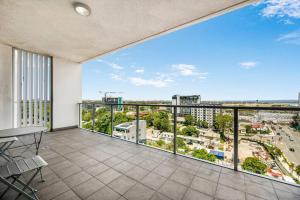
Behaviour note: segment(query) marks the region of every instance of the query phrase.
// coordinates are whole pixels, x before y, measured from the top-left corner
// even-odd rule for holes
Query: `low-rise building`
[[[206,121],[210,127],[213,126],[213,125],[215,121],[215,116],[221,112],[221,109],[219,108],[207,108],[203,107],[199,108],[192,107],[191,110],[191,114],[197,122],[198,120],[202,121]],[[195,104],[193,105],[206,106],[221,106],[221,104]]]
[[[114,126],[113,131],[113,136],[116,137],[126,140],[134,142],[136,142],[136,120],[135,120],[131,122],[127,122]],[[139,134],[138,139],[139,137],[139,142],[144,142],[146,139],[146,121],[144,120],[139,120]]]

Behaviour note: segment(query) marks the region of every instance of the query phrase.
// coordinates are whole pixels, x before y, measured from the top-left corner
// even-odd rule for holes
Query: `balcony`
[[[292,117],[300,111],[298,107],[287,108],[271,107],[260,108],[256,107],[187,106],[123,104],[119,105],[88,104],[82,103],[82,63],[118,50],[209,19],[251,4],[256,0],[240,0],[196,1],[191,2],[161,0],[159,4],[144,0],[127,2],[123,1],[88,1],[89,5],[84,6],[89,13],[79,13],[73,1],[23,1],[12,0],[0,2],[0,129],[16,128],[31,126],[46,126],[50,130],[43,139],[40,154],[49,164],[43,171],[45,182],[41,182],[38,176],[32,184],[41,200],[78,199],[116,199],[120,200],[165,199],[175,200],[204,199],[277,199],[300,199],[299,177],[295,171],[295,164],[300,165],[299,152],[300,138],[285,133],[292,128],[287,126]],[[222,113],[232,118],[230,125],[215,131],[214,118],[206,110],[213,113]],[[200,124],[195,124],[189,129],[184,124],[187,120],[180,116],[181,110],[191,112],[198,121],[198,115],[205,115]],[[256,174],[248,171],[242,165],[248,157],[253,157],[255,162],[262,161],[263,170],[258,170]],[[17,194],[11,190],[0,199],[14,199]],[[151,113],[166,121],[160,123],[148,118]],[[283,128],[276,122],[278,115],[283,124]],[[258,124],[253,124],[249,127],[249,122],[261,120]],[[6,188],[0,183],[0,192]],[[21,178],[28,180],[28,174]],[[285,145],[293,143],[295,147]],[[257,115],[261,118],[253,120]]]
[[[116,199],[140,200],[145,199],[221,199],[274,199],[283,200],[300,198],[300,188],[264,178],[235,171],[230,169],[205,162],[166,152],[114,138],[101,134],[79,129],[72,129],[53,133],[49,133],[45,135],[40,154],[45,158],[49,165],[43,172],[46,182],[41,183],[39,176],[35,180],[33,186],[38,189],[38,195],[41,200],[56,199],[54,200],[65,199],[107,199],[111,200]],[[3,199],[12,199],[17,195],[13,192],[9,192]]]

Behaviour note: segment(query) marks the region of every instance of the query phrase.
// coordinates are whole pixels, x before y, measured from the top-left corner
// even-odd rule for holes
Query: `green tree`
[[[117,112],[114,116],[114,125],[117,125],[123,123],[130,121],[129,120],[125,113],[121,112]]]
[[[202,121],[202,128],[209,128],[209,125],[207,121]]]
[[[176,147],[179,148],[185,148],[186,146],[186,145],[183,139],[182,138],[178,138],[177,136],[176,141]]]
[[[182,138],[178,138],[177,136],[176,141],[176,149],[184,149],[188,150],[188,148],[183,139]],[[174,144],[173,140],[172,142],[167,144],[166,147],[167,150],[172,151],[173,151]]]
[[[89,122],[90,120],[91,122],[92,115],[90,111],[85,111],[84,113],[83,111],[82,117],[83,121]]]
[[[95,123],[95,127],[94,130],[98,132],[106,133],[110,133],[111,131],[110,111],[104,108],[101,108],[96,111]]]
[[[247,157],[243,163],[242,166],[243,169],[254,173],[260,174],[264,174],[266,173],[267,165],[261,162],[258,158],[254,157]]]
[[[291,171],[292,173],[294,170],[295,166],[296,165],[292,162],[288,164]]]
[[[274,147],[274,151],[275,155],[280,156],[284,155],[283,154],[281,150],[282,149],[277,148],[279,147]]]
[[[293,118],[293,121],[291,123],[291,127],[296,129],[296,130],[300,131],[300,116],[299,115],[295,115]]]
[[[200,128],[209,128],[209,125],[207,121],[199,120],[197,122],[197,126]]]
[[[160,147],[165,145],[165,141],[164,141],[160,139],[161,140],[159,140],[155,143]]]
[[[296,166],[295,171],[299,177],[300,175],[300,165],[298,165],[299,166]]]
[[[183,134],[181,135],[190,136],[199,137],[199,130],[195,129],[197,128],[193,126],[190,126],[190,125],[182,129],[181,133]]]
[[[252,128],[251,125],[245,125],[246,133],[248,134],[252,132]]]
[[[147,127],[152,127],[153,126],[154,118],[154,113],[149,113],[149,114],[145,116],[146,124],[147,122]]]
[[[198,128],[201,128],[202,126],[202,120],[197,120],[196,124]]]
[[[171,129],[170,121],[169,118],[168,113],[164,112],[156,112],[155,114],[154,112],[154,117],[153,124],[154,128],[161,131],[161,132],[166,131],[170,131]]]
[[[193,125],[194,125],[194,119],[192,115],[186,115],[184,116],[185,120],[184,123],[186,126]]]
[[[82,123],[82,128],[91,130],[92,128],[92,121],[88,121],[90,122],[86,122]]]
[[[217,158],[216,157],[215,155],[209,153],[204,149],[197,149],[199,150],[194,150],[192,154],[193,157],[200,159],[207,160],[213,162],[215,162]]]
[[[215,127],[215,128],[219,131],[221,140],[224,141],[225,141],[226,137],[225,138],[225,133],[229,131],[232,128],[233,124],[233,120],[232,116],[225,114],[227,115],[218,114],[217,116],[216,114]]]

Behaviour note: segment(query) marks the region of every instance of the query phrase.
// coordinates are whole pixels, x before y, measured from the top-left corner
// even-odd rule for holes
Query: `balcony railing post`
[[[80,102],[78,105],[78,110],[79,114],[78,119],[78,128],[81,128],[81,120],[82,116],[81,118],[82,112],[81,113],[82,108],[82,104]]]
[[[173,142],[174,146],[173,147],[173,153],[176,154],[177,150],[176,144],[177,132],[176,127],[177,129],[177,107],[174,107],[173,112],[173,124],[174,122],[173,127],[173,131],[174,135]]]
[[[139,107],[137,104],[136,109],[136,144],[138,144],[139,140]]]
[[[112,104],[110,110],[111,108],[111,120],[110,118],[111,122],[111,138],[113,135],[113,118],[114,120],[113,111],[113,106]]]
[[[95,129],[95,104],[92,104],[92,131],[96,130]]]
[[[234,111],[234,128],[233,126],[234,130],[234,170],[237,171],[238,171],[238,131],[239,127],[238,116],[238,108],[235,108]]]

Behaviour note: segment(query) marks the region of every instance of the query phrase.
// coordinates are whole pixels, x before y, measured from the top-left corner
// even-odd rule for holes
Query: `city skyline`
[[[296,100],[300,87],[300,81],[298,75],[300,71],[296,63],[300,63],[300,36],[299,22],[300,16],[300,6],[296,4],[292,7],[287,5],[283,10],[275,1],[265,1],[265,3],[256,4],[166,35],[110,54],[83,64],[83,99],[101,99],[98,90],[121,91],[124,99],[135,100],[170,100],[173,94],[187,95],[200,94],[204,100]]]

